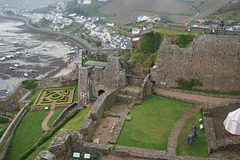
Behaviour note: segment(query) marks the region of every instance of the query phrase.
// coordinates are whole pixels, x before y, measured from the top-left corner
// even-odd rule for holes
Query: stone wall
[[[10,124],[2,136],[0,140],[0,160],[3,160],[5,157],[6,156],[8,147],[11,141],[15,130],[18,125],[18,124],[23,116],[24,116],[27,111],[27,107],[29,107],[30,103],[27,103],[20,111]]]
[[[202,107],[202,112],[204,112],[208,114],[209,116],[214,117],[220,117],[224,118],[227,117],[228,113],[233,111],[239,108],[240,108],[240,100],[234,100],[232,101],[219,104],[215,104],[209,105]]]
[[[56,87],[67,85],[69,85],[76,84],[78,80],[78,68],[76,64],[74,68],[68,75],[55,78],[50,78],[42,79],[38,84],[38,88]]]
[[[127,82],[129,85],[134,86],[141,87],[141,86],[143,82],[144,78],[136,76],[132,76],[131,74],[127,74],[126,76]]]
[[[97,100],[94,104],[91,109],[85,117],[81,124],[80,124],[78,128],[78,132],[84,136],[84,140],[87,141],[92,137],[99,124],[102,119],[103,114],[105,109],[109,109],[116,101],[116,97],[118,90],[114,88],[113,88],[100,95]]]
[[[142,99],[146,98],[150,95],[152,94],[153,90],[152,86],[152,82],[150,80],[150,75],[148,74],[144,80],[141,87],[141,97]]]
[[[210,154],[214,152],[223,151],[239,151],[240,149],[240,138],[239,136],[220,139],[217,140],[216,137],[212,119],[211,117],[226,117],[228,113],[239,108],[240,106],[240,102],[239,100],[235,100],[231,102],[225,102],[220,104],[214,105],[209,105],[202,107],[202,111],[204,116],[203,118],[205,129],[205,133],[207,142],[208,152]]]
[[[110,56],[108,58],[108,62],[100,62],[88,61],[88,62],[84,64],[84,67],[80,67],[79,70],[79,77],[78,84],[79,90],[78,88],[79,96],[79,106],[84,105],[85,105],[91,100],[96,100],[99,95],[99,91],[106,91],[113,87],[119,88],[125,85],[126,83],[126,79],[125,72],[121,67],[120,62],[118,57]]]
[[[195,79],[199,79],[203,85],[200,89],[223,91],[238,91],[240,88],[240,74],[239,70],[240,66],[240,46],[239,44],[240,40],[240,36],[226,36],[206,35],[202,35],[199,37],[194,39],[190,47],[186,49],[182,49],[175,45],[168,45],[166,36],[161,46],[155,63],[157,65],[151,69],[151,81],[155,81],[157,86],[162,86],[160,82],[165,82],[167,87],[173,87],[177,86],[176,80],[182,78],[186,80]]]
[[[21,102],[21,104],[19,101],[22,97],[28,93],[28,90],[27,90],[23,88],[18,88],[13,94],[8,97],[5,101],[1,102],[0,103],[0,115],[3,115],[12,116],[16,113],[19,112],[20,108],[24,106],[25,104]]]

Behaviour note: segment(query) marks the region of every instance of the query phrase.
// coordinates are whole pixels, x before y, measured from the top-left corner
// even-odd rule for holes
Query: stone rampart
[[[42,79],[38,84],[38,88],[56,87],[67,85],[69,85],[76,84],[78,80],[78,69],[77,64],[72,71],[68,74],[67,75],[55,78],[50,78]]]
[[[211,117],[215,116],[213,117],[220,117],[224,118],[227,117],[228,113],[233,111],[239,108],[240,108],[240,100],[233,100],[233,101],[217,104],[208,105],[203,107],[202,108],[202,112],[207,112]]]
[[[84,136],[84,140],[87,141],[92,137],[101,120],[105,109],[109,109],[115,102],[116,101],[116,97],[118,90],[114,88],[113,88],[100,95],[97,100],[94,104],[91,109],[85,117],[84,119],[78,128],[78,132]]]
[[[9,145],[11,141],[15,130],[18,125],[18,124],[23,116],[24,116],[27,111],[27,107],[29,107],[30,103],[27,103],[20,111],[10,124],[2,136],[0,140],[0,160],[4,159],[6,155],[8,146]]]
[[[179,84],[175,81],[181,78],[187,80],[193,79],[197,79],[201,81],[204,86],[199,88],[201,89],[223,91],[240,91],[240,74],[239,70],[240,66],[240,44],[239,46],[240,36],[226,36],[206,35],[202,35],[199,37],[194,39],[190,47],[186,49],[182,49],[175,45],[170,45],[166,43],[166,37],[159,50],[158,56],[155,63],[157,65],[151,69],[151,81],[155,81],[157,86],[162,86],[162,82],[164,82],[166,87],[175,87]]]

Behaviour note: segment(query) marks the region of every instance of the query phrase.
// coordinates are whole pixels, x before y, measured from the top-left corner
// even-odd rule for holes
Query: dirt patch
[[[115,122],[115,124],[121,119],[117,117],[111,117],[109,116],[105,118],[101,120],[101,121],[96,131],[95,132],[93,137],[94,139],[99,138],[100,141],[98,142],[101,144],[108,144],[111,139],[112,139],[112,135],[111,130],[114,128],[112,128]]]
[[[128,108],[129,104],[116,104],[114,105],[113,105],[109,111],[111,112],[118,113],[120,114],[125,112]]]

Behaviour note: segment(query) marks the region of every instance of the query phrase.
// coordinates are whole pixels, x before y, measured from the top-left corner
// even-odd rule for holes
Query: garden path
[[[177,155],[176,154],[176,150],[178,137],[185,123],[187,122],[188,118],[190,118],[192,114],[201,109],[201,106],[198,106],[196,105],[192,107],[185,112],[177,122],[174,126],[174,127],[168,139],[168,143],[167,154],[173,156]]]
[[[233,99],[225,98],[220,98],[202,95],[191,94],[189,93],[185,93],[174,91],[163,89],[157,88],[155,89],[157,94],[178,99],[187,100],[196,102],[204,104],[221,103],[226,101],[230,101]],[[187,110],[177,122],[174,127],[168,139],[168,143],[167,154],[172,156],[176,156],[176,152],[177,142],[178,137],[182,129],[182,128],[188,119],[189,118],[190,118],[192,114],[201,109],[201,106],[196,105]]]
[[[221,103],[226,101],[230,101],[233,99],[225,98],[212,97],[206,94],[206,97],[205,95],[201,95],[186,93],[184,93],[180,91],[179,92],[177,91],[168,90],[164,89],[156,88],[155,90],[158,95],[169,96],[174,98],[186,100],[193,101],[197,102],[210,104],[215,103]]]
[[[48,127],[47,123],[50,118],[54,113],[54,109],[56,101],[54,100],[51,104],[50,111],[46,118],[43,120],[42,125],[41,125],[43,130],[46,131],[50,128]]]

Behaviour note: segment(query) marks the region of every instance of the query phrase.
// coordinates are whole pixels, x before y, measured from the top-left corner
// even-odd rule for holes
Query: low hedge
[[[63,96],[59,93],[56,93],[52,94],[48,97],[51,99],[56,100],[61,98]]]
[[[0,117],[0,124],[6,123],[10,121],[9,120],[8,118]]]
[[[54,91],[46,91],[44,95],[44,97],[46,97],[54,93],[57,93]]]
[[[42,103],[51,103],[53,101],[51,100],[50,100],[45,97],[44,97],[41,102]]]
[[[67,90],[61,91],[59,92],[62,93],[66,95],[70,94],[69,93],[69,90],[65,89]]]
[[[81,109],[77,109],[75,110],[69,114],[59,123],[51,130],[41,137],[41,139],[32,147],[21,155],[20,160],[24,160],[30,155],[39,147],[48,140],[60,129],[70,120],[74,117],[79,113]]]
[[[67,102],[68,98],[69,97],[66,96],[62,97],[62,98],[57,100],[56,102]]]

